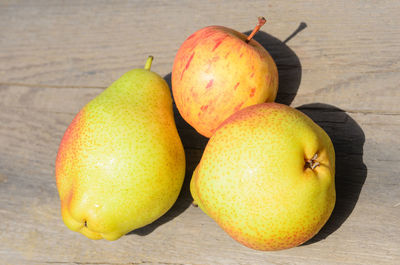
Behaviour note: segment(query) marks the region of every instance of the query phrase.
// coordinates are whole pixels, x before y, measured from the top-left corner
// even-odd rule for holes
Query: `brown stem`
[[[247,44],[253,37],[260,29],[266,22],[266,19],[263,17],[258,17],[258,23],[253,30],[249,36],[247,37],[246,42]]]

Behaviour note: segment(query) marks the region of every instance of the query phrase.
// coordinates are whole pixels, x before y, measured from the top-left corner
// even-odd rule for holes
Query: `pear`
[[[182,186],[185,173],[185,159],[184,150],[175,125],[170,90],[163,78],[150,70],[153,57],[149,56],[144,69],[135,69],[126,73],[83,108],[75,117],[63,136],[56,160],[55,175],[61,203],[62,218],[67,227],[92,239],[116,240],[126,233],[151,223],[168,211],[176,200]]]
[[[196,204],[222,227],[231,237],[248,247],[259,250],[278,250],[298,246],[313,237],[327,221],[335,205],[335,155],[332,143],[326,132],[304,114],[290,107],[275,103],[264,103],[245,108],[229,117],[216,131],[209,141],[191,180],[191,192]]]

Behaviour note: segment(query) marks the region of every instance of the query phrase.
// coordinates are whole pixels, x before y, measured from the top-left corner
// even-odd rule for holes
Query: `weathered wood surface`
[[[0,259],[2,264],[294,264],[400,264],[400,259],[400,137],[400,20],[400,2],[393,1],[172,1],[12,1],[0,1]],[[314,239],[300,247],[278,252],[259,252],[246,248],[235,242],[198,208],[192,207],[187,184],[194,166],[200,158],[206,140],[198,135],[177,116],[179,131],[185,144],[188,162],[188,174],[182,193],[175,206],[161,219],[114,242],[92,241],[66,228],[61,219],[59,201],[54,178],[54,160],[62,134],[79,109],[127,70],[142,66],[148,54],[156,56],[152,69],[168,79],[174,56],[179,46],[188,35],[201,27],[212,24],[229,26],[243,32],[251,30],[258,15],[265,15],[269,21],[257,38],[271,52],[279,67],[281,84],[278,101],[298,107],[326,129],[334,142],[337,153],[337,206],[329,222]]]

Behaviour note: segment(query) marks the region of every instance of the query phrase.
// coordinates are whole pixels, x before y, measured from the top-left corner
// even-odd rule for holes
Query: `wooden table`
[[[400,144],[400,1],[191,1],[22,1],[2,0],[0,4],[0,264],[374,264],[400,264]],[[161,219],[114,242],[92,241],[77,233],[68,230],[61,220],[60,205],[54,177],[54,161],[62,135],[76,113],[89,101],[125,72],[133,68],[142,67],[149,53],[155,56],[152,69],[169,80],[174,56],[181,43],[195,30],[211,24],[224,25],[246,33],[253,28],[258,15],[266,16],[268,21],[256,38],[270,51],[278,65],[280,78],[278,101],[298,108],[310,116],[328,132],[334,143],[337,154],[337,204],[331,219],[316,237],[302,246],[280,252],[260,252],[249,249],[235,242],[198,208],[192,207],[188,184],[192,170],[199,160],[206,141],[176,115],[179,130],[186,149],[188,172],[182,192],[175,206]]]

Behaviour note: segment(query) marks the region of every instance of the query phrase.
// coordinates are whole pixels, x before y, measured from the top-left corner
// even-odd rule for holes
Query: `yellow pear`
[[[92,239],[101,239],[114,240],[133,230],[149,224],[164,214],[176,201],[183,182],[185,171],[185,161],[184,150],[176,128],[173,114],[171,94],[167,83],[157,74],[150,70],[153,57],[149,57],[144,69],[135,69],[126,73],[80,111],[66,130],[58,151],[55,174],[60,198],[63,222],[72,230],[79,232]]]
[[[294,247],[303,243],[313,237],[327,221],[334,207],[335,201],[335,157],[333,145],[328,135],[306,115],[290,107],[275,103],[264,103],[246,108],[234,114],[221,125],[210,139],[191,181],[191,192],[196,204],[222,227],[231,237],[248,247],[259,250],[278,250]]]

